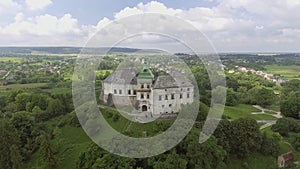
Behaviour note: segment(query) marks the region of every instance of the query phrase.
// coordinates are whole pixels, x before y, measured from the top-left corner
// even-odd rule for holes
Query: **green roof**
[[[138,78],[143,79],[154,79],[154,76],[151,70],[147,68],[145,68],[138,74]]]

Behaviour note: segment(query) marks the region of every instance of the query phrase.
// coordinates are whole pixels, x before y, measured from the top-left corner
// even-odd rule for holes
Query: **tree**
[[[207,116],[209,111],[209,107],[205,104],[202,102],[200,102],[199,107],[199,112],[197,117],[197,121],[204,121],[205,120]]]
[[[232,130],[233,128],[232,134],[233,138],[231,138],[231,151],[234,155],[235,152],[239,158],[240,157],[243,158],[248,156],[250,152],[252,152],[260,149],[261,141],[261,137],[260,133],[259,126],[255,120],[246,118],[242,118],[236,120],[232,122]]]
[[[18,135],[20,139],[20,143],[19,144],[21,148],[22,146],[22,155],[26,161],[32,151],[34,151],[34,141],[40,131],[38,131],[35,127],[35,119],[30,113],[23,111],[20,112],[18,112],[14,113],[10,121],[10,122],[18,132]]]
[[[248,91],[248,95],[250,96],[250,103],[253,104],[257,104],[263,107],[265,107],[271,105],[274,101],[275,95],[273,91],[264,87],[256,86]]]
[[[298,133],[291,133],[289,139],[289,141],[295,149],[295,150],[299,151],[300,149],[300,134]]]
[[[296,120],[292,118],[288,118],[290,117],[286,118],[282,118],[277,120],[275,125],[273,125],[271,129],[275,132],[279,132],[280,135],[284,136],[288,136],[289,134],[289,132],[299,132],[300,130],[300,123]]]
[[[77,162],[77,169],[88,169],[92,168],[93,164],[95,163],[98,158],[102,158],[107,152],[102,149],[96,144],[94,143],[88,144],[87,151],[82,153],[81,154]]]
[[[210,137],[207,141],[201,144],[200,145],[198,140],[199,138],[198,131],[194,129],[190,132],[190,133],[184,140],[177,148],[177,149],[182,150],[178,152],[185,154],[186,159],[188,159],[187,169],[188,168],[198,168],[213,169],[217,169],[226,168],[226,164],[224,162],[227,157],[227,152],[219,145],[217,145],[217,141],[215,137],[214,136]],[[187,152],[182,152],[182,151],[186,151]]]
[[[22,167],[22,160],[23,160],[19,150],[17,146],[16,145],[12,145],[10,148],[10,154],[12,166],[12,169],[21,169]]]
[[[16,167],[21,164],[20,159],[22,159],[23,158],[19,156],[20,154],[18,146],[20,145],[20,140],[17,131],[14,127],[14,126],[9,123],[10,122],[6,120],[0,119],[0,145],[0,168],[7,169],[9,169],[13,167]],[[12,157],[12,155],[17,155],[14,157]]]
[[[280,109],[281,113],[287,117],[300,118],[299,116],[300,110],[300,97],[297,97],[296,93],[295,92],[291,92],[287,97],[287,99],[281,101]]]
[[[155,160],[151,166],[153,166],[153,169],[175,169],[173,168],[180,169],[186,169],[187,167],[187,161],[184,159],[174,151],[171,151],[171,153],[170,153],[165,154],[159,157],[163,157],[158,160]]]
[[[49,102],[48,106],[46,110],[46,112],[49,116],[50,117],[55,117],[59,115],[61,115],[65,113],[64,111],[64,107],[61,102],[57,99],[51,99]]]
[[[226,104],[228,106],[233,106],[238,104],[239,102],[238,94],[231,88],[229,88],[227,89]]]
[[[29,103],[31,99],[31,95],[28,93],[21,93],[17,95],[15,99],[16,100],[15,102],[17,106],[17,109],[20,111],[25,111],[26,109],[26,105],[28,101]]]
[[[272,139],[268,138],[266,132],[264,132],[262,138],[261,150],[259,151],[264,155],[272,155],[273,157],[277,157],[279,154],[280,147],[278,143]]]
[[[239,158],[243,158],[247,157],[250,153],[256,151],[260,149],[261,141],[261,137],[259,127],[256,121],[252,119],[244,118],[240,118],[242,119],[238,119],[231,122],[227,120],[222,120],[216,130],[214,134],[218,140],[218,144],[222,145],[227,152],[231,154],[237,155]]]
[[[55,152],[51,146],[49,140],[45,135],[41,135],[40,138],[41,145],[40,149],[41,147],[41,152],[43,160],[46,162],[49,169],[54,169],[58,168],[58,164],[55,154]]]
[[[136,163],[135,159],[128,158],[119,156],[109,153],[106,153],[102,158],[98,158],[94,164],[93,163],[92,169],[133,169],[136,164]]]

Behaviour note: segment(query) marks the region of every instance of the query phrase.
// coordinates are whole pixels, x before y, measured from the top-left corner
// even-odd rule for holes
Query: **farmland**
[[[280,76],[289,80],[294,79],[300,79],[300,66],[296,65],[283,66],[281,65],[268,65],[264,67],[266,68],[268,73],[277,74],[281,75]]]

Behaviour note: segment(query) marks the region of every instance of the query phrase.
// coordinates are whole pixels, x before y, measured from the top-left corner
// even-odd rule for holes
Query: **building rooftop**
[[[136,69],[132,68],[129,68],[125,69],[118,69],[113,73],[106,78],[103,82],[105,83],[109,83],[124,84],[137,84],[136,76],[138,72],[137,71]]]
[[[147,68],[144,68],[140,73],[139,71],[138,78],[145,79],[154,79],[154,76],[151,70]]]
[[[285,161],[288,161],[293,159],[294,157],[293,153],[291,152],[289,152],[281,155]]]
[[[156,89],[171,88],[188,87],[193,87],[192,83],[185,77],[183,76],[175,76],[173,77],[169,75],[164,75],[166,76],[159,76],[156,81],[153,88]]]

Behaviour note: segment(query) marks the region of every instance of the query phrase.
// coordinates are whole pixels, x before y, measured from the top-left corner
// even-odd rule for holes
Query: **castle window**
[[[172,107],[172,104],[169,104],[169,107]]]
[[[148,100],[150,96],[148,95],[150,94],[147,94],[147,98]]]
[[[122,90],[119,90],[119,94],[122,94]]]
[[[174,94],[171,94],[171,99],[174,100]]]
[[[163,100],[162,99],[162,96],[160,94],[159,96],[159,101]]]
[[[128,94],[131,95],[131,90],[128,90]]]
[[[141,88],[144,88],[144,84],[143,85],[142,83]]]
[[[141,99],[144,99],[144,94],[141,94]]]
[[[190,91],[190,88],[187,88],[187,91]]]
[[[190,96],[189,92],[188,94],[187,92],[187,98],[191,97]]]
[[[117,94],[117,90],[115,88],[114,90],[114,94]]]
[[[150,87],[149,83],[147,86],[148,90]]]
[[[165,100],[168,100],[168,95],[165,95]]]
[[[134,89],[134,95],[136,95],[136,91]]]
[[[180,99],[182,99],[182,93],[180,93]]]

